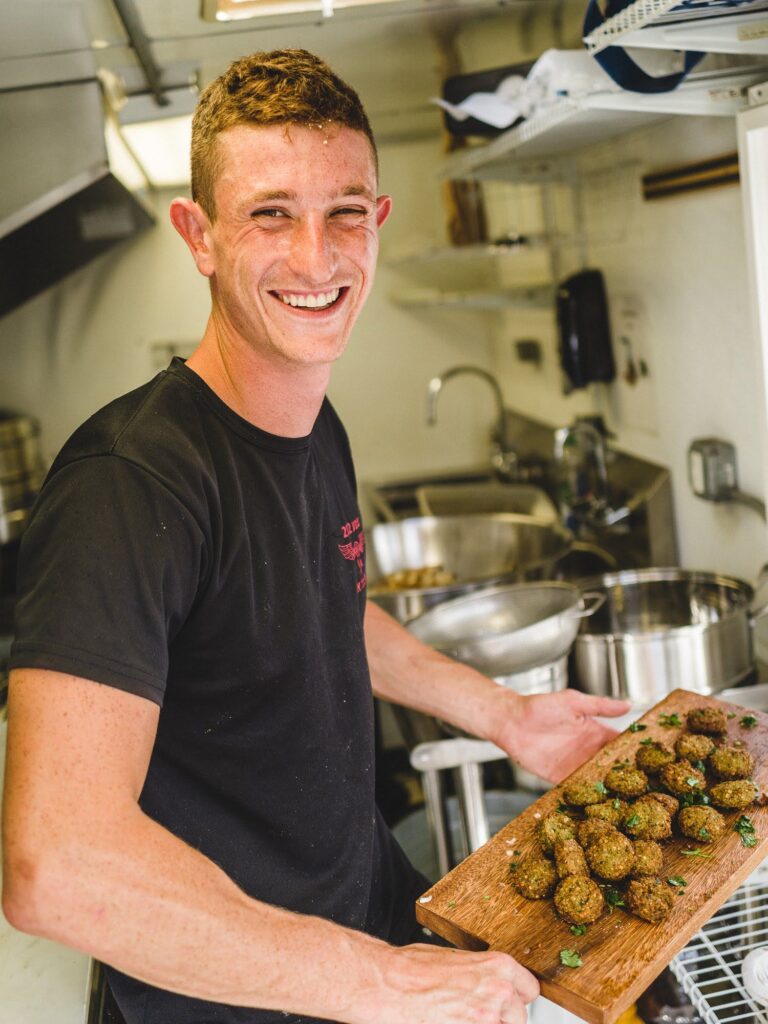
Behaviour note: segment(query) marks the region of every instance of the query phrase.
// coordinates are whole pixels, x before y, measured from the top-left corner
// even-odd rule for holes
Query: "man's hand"
[[[371,1024],[401,1024],[405,1021],[423,1024],[525,1024],[527,1017],[525,1006],[539,995],[539,985],[535,977],[507,954],[496,952],[475,953],[423,944],[416,944],[389,951],[384,960],[381,982],[390,996],[383,1005],[367,1007],[363,1018]]]
[[[508,692],[513,699],[506,701],[509,709],[498,726],[494,740],[521,767],[551,782],[558,783],[599,750],[617,734],[615,730],[595,720],[593,716],[616,717],[627,713],[630,708],[629,702],[588,695],[571,689],[554,693],[521,697]]]

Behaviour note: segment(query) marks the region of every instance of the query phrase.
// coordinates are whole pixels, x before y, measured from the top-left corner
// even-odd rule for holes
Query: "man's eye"
[[[364,208],[352,207],[343,207],[333,211],[333,216],[346,215],[366,216],[368,214],[368,210]]]
[[[274,208],[266,208],[254,211],[250,214],[252,218],[259,218],[263,217],[270,218],[277,218],[284,217],[285,215],[284,211]]]

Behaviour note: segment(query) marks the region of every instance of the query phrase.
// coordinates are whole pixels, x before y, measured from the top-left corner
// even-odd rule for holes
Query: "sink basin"
[[[530,516],[549,523],[558,521],[558,510],[544,490],[528,484],[507,484],[499,482],[467,482],[448,484],[436,484],[417,487],[415,494],[420,514],[426,516],[502,513],[507,512]]]

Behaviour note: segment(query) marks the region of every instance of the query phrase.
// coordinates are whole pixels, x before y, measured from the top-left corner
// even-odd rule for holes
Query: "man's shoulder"
[[[170,453],[172,459],[184,461],[184,454],[194,458],[200,449],[195,442],[195,435],[201,428],[202,410],[194,392],[171,367],[143,385],[111,401],[87,419],[72,435],[62,448],[51,469],[51,474],[74,462],[91,457],[115,455],[150,469],[156,461],[167,462]]]

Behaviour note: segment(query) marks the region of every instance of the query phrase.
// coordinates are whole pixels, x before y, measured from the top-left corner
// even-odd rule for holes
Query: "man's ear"
[[[391,212],[392,206],[392,198],[388,195],[383,195],[378,197],[376,201],[377,205],[376,216],[377,227],[381,228]]]
[[[211,277],[215,269],[212,249],[210,241],[210,223],[207,216],[198,204],[187,198],[175,198],[171,203],[169,211],[171,222],[186,243],[195,261],[198,270],[203,276]]]

